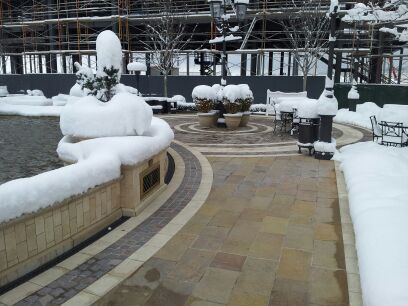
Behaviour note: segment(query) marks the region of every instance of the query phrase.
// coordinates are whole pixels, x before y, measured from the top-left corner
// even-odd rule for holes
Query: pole
[[[223,45],[223,52],[222,57],[223,55],[222,62],[222,76],[221,85],[226,85],[226,73],[227,75],[226,67],[227,63],[226,62],[226,29],[227,25],[225,20],[226,6],[225,0],[223,0],[223,6],[222,25]]]

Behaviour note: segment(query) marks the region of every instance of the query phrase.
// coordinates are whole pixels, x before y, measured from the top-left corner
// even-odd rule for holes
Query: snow
[[[408,278],[408,241],[405,236],[408,231],[408,208],[407,204],[408,194],[408,148],[398,148],[382,146],[373,142],[365,142],[342,147],[334,158],[341,162],[341,168],[344,172],[348,193],[351,217],[353,221],[364,305],[371,306],[382,306],[386,305],[403,306],[408,304],[407,282]]]
[[[233,34],[229,34],[231,35],[225,36],[225,39],[226,42],[231,41],[241,40],[243,38],[240,36],[234,36]],[[209,42],[210,44],[214,44],[224,42],[224,38],[223,36],[221,36],[210,40]]]
[[[338,102],[336,98],[333,93],[325,89],[318,100],[317,104],[318,114],[321,115],[335,116],[337,114],[338,110]],[[331,95],[333,96],[330,98],[326,96]]]
[[[348,93],[348,99],[353,100],[357,100],[361,97],[360,96],[357,89],[355,85],[353,83],[353,85]]]
[[[80,85],[76,83],[70,90],[69,95],[72,96],[82,97],[85,96],[85,95]]]
[[[212,87],[216,92],[217,99],[218,101],[222,101],[223,97],[223,88],[225,88],[221,85],[219,84],[216,84],[212,85]]]
[[[59,117],[61,112],[64,107],[62,106],[40,106],[18,105],[13,105],[2,103],[0,103],[0,115],[13,115],[26,116],[35,117],[48,116]]]
[[[303,103],[299,103],[297,109],[297,114],[299,118],[308,118],[310,119],[319,118],[318,112],[317,109],[317,100],[313,99],[307,99],[309,100],[304,100],[304,102]]]
[[[252,104],[250,108],[250,111],[253,112],[266,112],[266,104]]]
[[[7,87],[8,86],[3,86],[5,85],[1,86],[0,87],[0,97],[4,97],[8,95],[9,93]]]
[[[44,96],[44,95],[43,91],[38,89],[33,89],[35,90],[29,90],[25,91],[27,92],[27,95],[32,96]]]
[[[136,62],[132,62],[127,65],[127,70],[130,71],[134,71],[138,72],[147,71],[147,67],[144,63]]]
[[[0,185],[0,209],[2,213],[0,217],[0,223],[49,206],[62,201],[72,196],[81,194],[97,186],[119,178],[121,173],[121,165],[135,165],[147,159],[165,149],[169,146],[174,137],[173,132],[166,122],[157,118],[153,118],[151,126],[144,136],[136,136],[92,139],[70,144],[70,137],[64,137],[61,141],[57,150],[60,157],[65,160],[77,163],[32,177],[16,180]]]
[[[224,98],[230,102],[235,102],[240,99],[242,98],[242,91],[240,86],[236,85],[228,85],[223,88],[223,98]]]
[[[239,84],[238,87],[240,88],[241,96],[242,99],[254,99],[253,93],[250,88],[248,84]]]
[[[43,96],[18,95],[17,95],[9,95],[9,96],[1,98],[0,99],[0,103],[5,103],[15,105],[21,105],[40,106],[47,106],[52,105],[52,100],[47,98]]]
[[[193,89],[192,96],[193,99],[199,99],[216,100],[217,98],[217,94],[215,89],[209,86],[205,85],[201,85],[197,86]]]
[[[314,147],[315,151],[319,152],[330,153],[335,153],[336,151],[336,141],[333,137],[331,143],[329,143],[321,141],[317,141],[314,143]]]
[[[109,30],[105,30],[99,34],[96,41],[97,63],[98,70],[97,72],[98,76],[104,76],[103,67],[109,68],[114,67],[115,69],[119,69],[119,80],[121,75],[122,63],[122,49],[121,44],[119,39],[114,32]]]
[[[178,103],[178,104],[182,103],[180,104],[186,103],[186,100],[184,96],[180,95],[176,95],[172,97],[172,99],[173,101]]]
[[[68,102],[68,98],[69,100],[70,96],[71,95],[59,94],[58,95],[51,98],[54,106],[65,106]]]
[[[371,123],[369,118],[375,115],[378,122],[383,121],[397,122],[401,122],[405,125],[408,125],[408,107],[404,105],[386,105],[382,108],[371,102],[367,102],[362,104],[357,105],[356,112],[352,112],[347,109],[340,109],[337,114],[334,118],[334,122],[339,123],[350,124],[358,126],[369,129],[371,129]]]
[[[116,93],[128,93],[136,95],[139,95],[139,91],[136,88],[119,83],[119,84],[116,85],[115,90]]]
[[[149,128],[153,114],[152,109],[142,98],[128,93],[118,93],[110,101],[105,103],[101,102],[92,96],[83,97],[74,103],[68,104],[61,113],[60,124],[63,135],[68,135],[81,138],[108,137],[121,136],[143,135]]]

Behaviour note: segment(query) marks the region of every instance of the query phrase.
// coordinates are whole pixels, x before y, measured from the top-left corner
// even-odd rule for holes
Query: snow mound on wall
[[[119,83],[116,87],[115,89],[116,93],[128,93],[136,95],[140,94],[139,93],[139,92],[136,88]]]
[[[32,177],[16,180],[0,185],[0,223],[41,209],[62,201],[72,196],[79,195],[97,186],[119,178],[121,165],[135,165],[166,149],[174,138],[174,134],[166,122],[157,118],[153,118],[151,126],[144,136],[136,136],[92,139],[75,143],[69,143],[69,137],[64,137],[59,144],[57,151],[62,159],[77,163]]]
[[[105,30],[99,34],[96,41],[97,63],[98,75],[104,75],[103,68],[105,67],[109,68],[113,66],[115,69],[119,69],[119,80],[122,70],[122,49],[121,44],[119,39],[114,32],[109,30]]]
[[[132,62],[127,65],[127,70],[130,71],[136,71],[140,72],[143,71],[147,71],[147,67],[144,63],[136,62]]]
[[[39,117],[46,116],[59,117],[61,112],[63,108],[62,106],[39,106],[17,105],[13,105],[2,103],[0,103],[0,115],[13,115],[22,116]]]
[[[341,162],[341,167],[344,173],[349,197],[350,212],[354,226],[364,305],[373,306],[382,306],[386,305],[403,306],[408,304],[408,293],[407,289],[408,273],[408,241],[405,236],[408,231],[408,208],[407,204],[408,194],[408,148],[396,148],[382,146],[373,142],[366,142],[346,146],[340,149],[340,153],[336,153],[335,159]]]
[[[73,103],[66,106],[61,114],[60,123],[62,134],[82,138],[84,138],[143,135],[149,129],[153,115],[151,107],[141,98],[129,93],[119,93],[114,96],[110,102],[103,103],[92,96],[84,97]]]
[[[356,112],[352,112],[347,109],[340,109],[337,114],[334,118],[334,122],[339,123],[349,124],[362,127],[364,128],[371,129],[371,125],[370,118],[372,115],[376,116],[378,122],[380,119],[380,115],[382,108],[371,102],[367,102],[362,104],[357,105]]]
[[[44,96],[44,95],[43,91],[38,89],[33,89],[35,90],[27,90],[27,95],[32,96]]]
[[[82,97],[85,96],[85,95],[80,85],[76,83],[70,90],[69,95],[72,96]]]
[[[48,106],[52,105],[52,100],[47,98],[43,96],[38,96],[20,95],[17,95],[13,96],[9,96],[2,98],[0,98],[0,103],[5,103],[13,105],[21,105],[40,106]]]
[[[68,100],[71,97],[68,95],[62,94],[58,94],[58,95],[51,98],[54,106],[65,106],[67,104]]]

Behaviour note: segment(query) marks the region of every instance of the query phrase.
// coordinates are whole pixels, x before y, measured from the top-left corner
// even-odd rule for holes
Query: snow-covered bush
[[[77,84],[80,85],[85,94],[96,96],[100,101],[105,102],[110,101],[117,92],[117,86],[120,82],[121,73],[122,51],[120,41],[116,35],[116,34],[111,31],[107,30],[99,34],[96,41],[97,61],[97,72],[95,76],[92,69],[84,65],[80,65],[76,61],[75,66],[78,70],[76,74],[77,80]]]
[[[60,124],[63,135],[81,138],[90,138],[107,137],[143,135],[150,127],[153,114],[150,106],[141,97],[128,93],[118,93],[109,102],[103,103],[92,96],[88,96],[80,99],[73,103],[67,104],[61,114]]]
[[[255,113],[256,112],[266,112],[266,104],[252,104],[250,107],[250,111]]]
[[[242,94],[241,87],[237,85],[228,85],[224,87],[223,92],[223,102],[226,113],[230,114],[234,114],[240,112],[241,110],[241,104]]]
[[[192,97],[195,104],[198,112],[203,113],[208,113],[213,109],[215,105],[214,101],[216,100],[216,91],[212,87],[205,85],[199,85],[194,88],[192,93]]]
[[[238,85],[241,91],[241,97],[239,100],[239,101],[241,105],[241,112],[249,112],[252,104],[254,100],[253,94],[248,85],[246,84],[242,84]]]

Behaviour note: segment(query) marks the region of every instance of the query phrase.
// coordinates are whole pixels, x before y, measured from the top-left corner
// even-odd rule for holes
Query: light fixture
[[[234,3],[235,8],[238,21],[241,22],[245,20],[246,16],[247,9],[249,2],[249,0],[235,0]]]
[[[210,9],[212,18],[216,19],[220,19],[222,14],[222,7],[221,9],[222,4],[222,0],[208,0],[208,1],[210,5]]]

